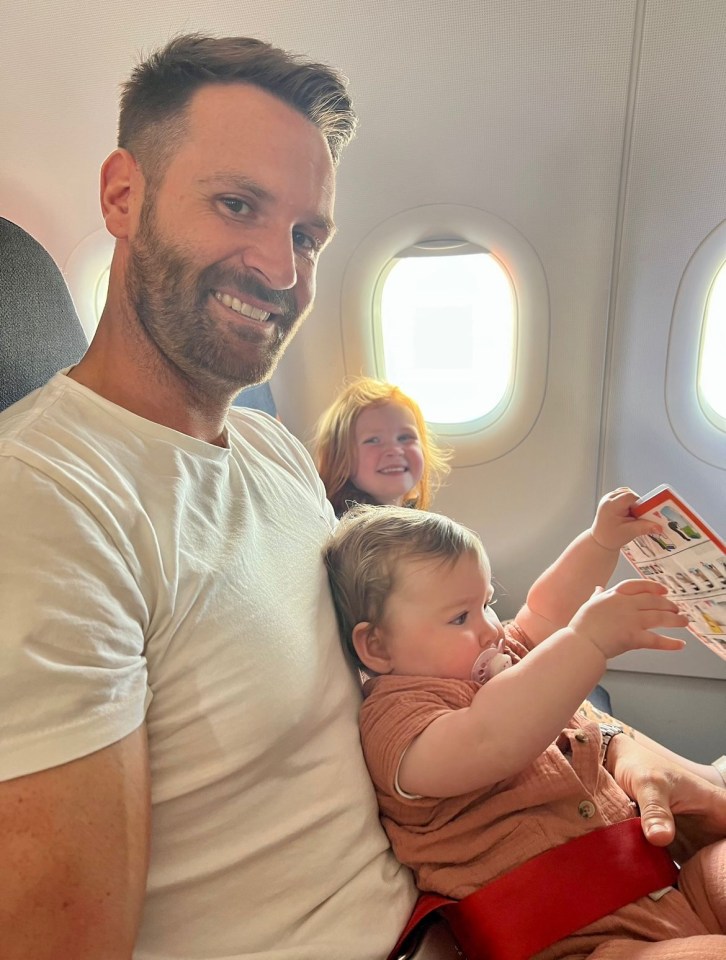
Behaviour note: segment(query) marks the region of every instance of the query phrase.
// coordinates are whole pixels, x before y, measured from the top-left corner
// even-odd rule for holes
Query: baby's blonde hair
[[[316,466],[325,486],[328,498],[339,516],[347,510],[346,502],[373,503],[371,496],[352,485],[351,478],[356,468],[355,427],[359,414],[369,407],[392,403],[407,407],[413,415],[420,440],[423,456],[423,472],[420,480],[405,497],[405,505],[425,509],[429,507],[436,491],[450,469],[448,462],[452,453],[440,447],[435,437],[429,431],[419,405],[397,386],[374,378],[360,377],[350,382],[321,417],[316,428],[315,445]]]
[[[355,664],[364,671],[369,670],[360,660],[354,648],[352,636],[354,627],[364,621],[378,627],[383,617],[386,602],[395,587],[402,560],[438,560],[444,565],[452,565],[464,554],[473,554],[478,558],[484,570],[490,575],[490,564],[482,542],[474,532],[445,516],[425,511],[394,506],[356,505],[343,516],[324,548],[323,558],[327,569],[343,644]]]

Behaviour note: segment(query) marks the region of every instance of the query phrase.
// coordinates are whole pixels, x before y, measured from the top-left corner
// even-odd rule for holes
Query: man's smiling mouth
[[[213,294],[218,301],[235,312],[247,318],[260,322],[264,322],[268,320],[271,315],[270,312],[255,307],[228,294],[219,292],[214,289]]]

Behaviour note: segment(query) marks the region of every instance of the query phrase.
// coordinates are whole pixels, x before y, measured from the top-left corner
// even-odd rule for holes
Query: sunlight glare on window
[[[417,398],[428,422],[444,424],[461,424],[477,420],[491,413],[508,395],[512,385],[516,338],[516,306],[511,278],[498,259],[486,252],[471,253],[402,257],[394,262],[383,283],[380,304],[381,331],[386,378]]]
[[[703,399],[719,417],[726,419],[726,380],[724,368],[724,358],[726,358],[726,264],[724,262],[717,273],[709,294],[705,314],[705,321],[699,359],[698,378],[699,391]]]

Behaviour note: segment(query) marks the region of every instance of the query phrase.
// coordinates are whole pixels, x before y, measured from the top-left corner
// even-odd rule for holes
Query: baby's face
[[[396,572],[397,585],[387,601],[380,633],[390,659],[391,673],[399,675],[470,679],[473,665],[482,650],[496,645],[503,636],[502,626],[491,605],[492,592],[490,572],[483,568],[480,558],[473,553],[462,555],[451,567],[438,560],[403,560]]]

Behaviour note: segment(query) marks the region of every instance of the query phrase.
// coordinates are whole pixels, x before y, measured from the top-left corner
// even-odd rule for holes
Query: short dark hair
[[[250,84],[268,92],[292,107],[318,127],[325,137],[334,163],[338,162],[342,149],[354,135],[358,121],[347,92],[347,81],[341,74],[330,67],[288,52],[257,39],[245,37],[212,37],[196,33],[179,36],[138,64],[122,88],[117,145],[130,151],[143,168],[146,177],[159,181],[183,134],[186,106],[200,88],[210,84]]]

